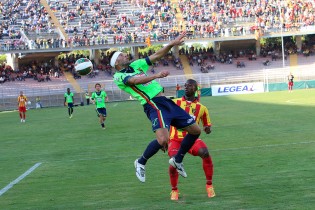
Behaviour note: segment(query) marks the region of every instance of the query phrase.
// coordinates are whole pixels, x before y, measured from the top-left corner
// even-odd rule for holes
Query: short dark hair
[[[101,88],[101,84],[100,83],[96,83],[95,85],[95,89],[98,84]]]
[[[111,59],[113,56],[115,52],[118,52],[116,51],[112,51],[109,55],[109,63],[110,65]]]
[[[188,83],[193,84],[195,87],[197,91],[198,88],[198,84],[196,80],[192,79],[189,79],[185,82]]]

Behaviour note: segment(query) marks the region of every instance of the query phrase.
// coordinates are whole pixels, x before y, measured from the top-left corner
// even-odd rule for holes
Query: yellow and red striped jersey
[[[207,126],[211,126],[211,122],[209,113],[207,107],[203,105],[199,102],[197,100],[191,101],[187,101],[184,97],[176,99],[173,99],[174,102],[192,116],[195,120],[198,125],[201,121],[204,127]],[[185,136],[187,132],[185,131],[180,131],[175,128],[176,127],[171,126],[170,131],[170,139],[173,139],[181,141]]]
[[[18,106],[21,107],[25,107],[25,105],[26,107],[27,97],[23,95],[19,95],[18,98],[17,102],[18,100]]]

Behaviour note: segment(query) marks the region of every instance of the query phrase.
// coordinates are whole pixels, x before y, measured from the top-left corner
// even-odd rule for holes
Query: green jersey
[[[69,103],[73,103],[73,97],[74,95],[71,91],[68,95],[67,91],[64,95],[65,99],[66,97],[66,102]]]
[[[140,101],[142,105],[146,104],[148,102],[159,93],[163,90],[163,88],[157,81],[153,80],[152,81],[145,84],[132,85],[132,86],[128,85],[128,80],[130,77],[134,77],[147,76],[146,72],[148,71],[149,67],[149,65],[153,65],[152,64],[148,57],[144,59],[140,59],[133,62],[126,68],[114,74],[114,81],[119,88],[124,91],[128,93],[133,97]]]
[[[93,92],[91,98],[93,100],[95,100],[96,108],[106,108],[105,101],[105,100],[107,96],[107,95],[105,91],[102,91],[98,92]]]

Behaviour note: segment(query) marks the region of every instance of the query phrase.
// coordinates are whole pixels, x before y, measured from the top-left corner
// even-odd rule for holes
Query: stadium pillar
[[[6,64],[12,67],[13,70],[17,70],[19,68],[18,61],[19,57],[18,59],[18,54],[10,53],[12,54],[7,53],[9,54],[6,54]]]
[[[179,58],[179,46],[174,46],[172,49],[173,56],[176,58]]]
[[[297,35],[296,37],[295,35],[295,41],[296,39],[295,43],[296,41],[296,45],[298,52],[302,50],[302,36],[301,35]]]
[[[100,50],[93,50],[95,51],[94,54],[94,61],[97,66],[100,62],[101,56]]]
[[[89,58],[90,60],[94,60],[95,58],[95,53],[96,53],[94,49],[89,49]]]
[[[256,41],[256,55],[259,56],[260,55],[261,47],[260,39],[259,39],[257,40]]]
[[[222,43],[218,41],[214,41],[213,50],[214,50],[214,54],[217,56],[219,56],[220,52],[220,43]]]
[[[131,47],[131,55],[132,55],[134,59],[139,59],[139,48],[135,46],[133,47]]]

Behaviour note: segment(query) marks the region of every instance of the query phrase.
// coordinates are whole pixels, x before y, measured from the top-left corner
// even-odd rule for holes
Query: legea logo
[[[254,91],[254,87],[253,87],[254,85],[249,86],[247,85],[240,85],[236,86],[232,86],[220,87],[218,89],[218,93],[223,93],[238,92],[250,91]]]
[[[264,84],[261,82],[257,82],[255,83],[243,83],[237,84],[221,85],[217,85],[211,86],[212,90],[212,95],[215,96],[222,95],[241,94],[257,93],[264,92]]]

